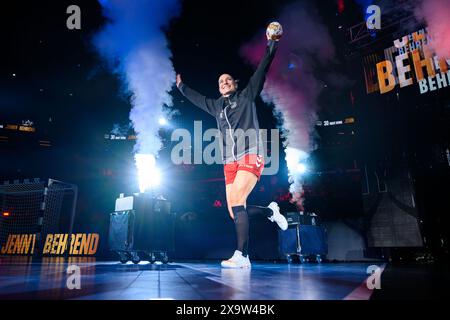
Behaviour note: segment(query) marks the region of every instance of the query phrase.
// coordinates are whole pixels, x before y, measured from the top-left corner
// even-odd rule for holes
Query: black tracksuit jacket
[[[218,128],[221,134],[221,150],[224,163],[228,163],[239,160],[246,154],[256,154],[263,155],[264,148],[260,134],[259,126],[255,103],[254,102],[256,98],[262,91],[266,74],[273,59],[277,48],[277,42],[269,39],[265,54],[245,89],[233,93],[228,97],[221,97],[217,99],[213,99],[207,98],[181,82],[178,87],[182,94],[191,102],[198,107],[215,117],[217,122]]]

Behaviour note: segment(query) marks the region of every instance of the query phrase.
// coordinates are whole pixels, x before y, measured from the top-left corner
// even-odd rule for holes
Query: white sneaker
[[[231,258],[227,260],[225,260],[221,262],[221,266],[224,268],[250,268],[251,264],[248,255],[246,256],[248,257],[244,257],[240,251],[236,250]]]
[[[287,230],[288,226],[288,223],[286,219],[280,212],[280,210],[278,204],[275,202],[271,202],[268,207],[273,211],[273,215],[270,217],[267,218],[272,222],[276,222],[280,229],[284,230],[283,231]]]

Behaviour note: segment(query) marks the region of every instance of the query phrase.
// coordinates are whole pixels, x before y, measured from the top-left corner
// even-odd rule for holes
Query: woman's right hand
[[[178,73],[176,76],[176,85],[178,88],[181,82],[182,82],[181,77],[180,73],[179,75]]]

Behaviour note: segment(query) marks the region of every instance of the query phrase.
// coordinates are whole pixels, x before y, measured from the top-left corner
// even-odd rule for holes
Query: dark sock
[[[247,212],[244,206],[236,206],[232,208],[234,216],[235,227],[237,236],[237,250],[241,251],[243,256],[246,257],[248,253],[249,228],[249,225]]]
[[[252,217],[256,215],[263,215],[267,217],[271,217],[274,213],[271,208],[258,206],[248,205],[247,208],[247,212],[249,217]]]

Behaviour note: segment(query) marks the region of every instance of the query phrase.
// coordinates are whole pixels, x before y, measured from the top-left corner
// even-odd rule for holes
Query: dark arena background
[[[173,306],[173,314],[208,315],[191,300],[218,300],[237,305],[236,300],[252,300],[253,314],[271,314],[266,305],[275,304],[274,314],[284,315],[280,300],[441,300],[449,284],[449,247],[448,238],[450,145],[450,2],[442,0],[393,1],[359,0],[295,1],[181,1],[131,0],[5,2],[1,9],[0,140],[0,300],[184,300]],[[278,20],[284,28],[276,56],[269,69],[262,95],[255,100],[260,127],[280,134],[267,136],[267,151],[272,160],[246,203],[266,206],[275,200],[290,225],[284,232],[262,215],[250,219],[249,256],[252,268],[234,269],[221,268],[221,261],[232,256],[236,245],[234,221],[228,215],[223,164],[207,162],[202,156],[212,140],[202,137],[208,129],[217,129],[216,120],[186,99],[175,86],[175,75],[180,73],[184,82],[209,97],[219,98],[217,80],[222,73],[231,73],[244,89],[264,53],[266,26]]]

